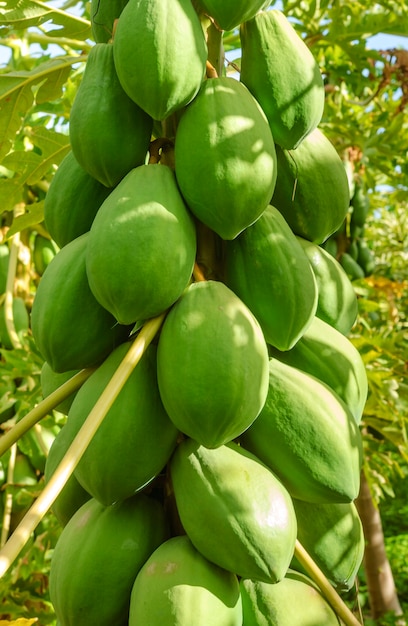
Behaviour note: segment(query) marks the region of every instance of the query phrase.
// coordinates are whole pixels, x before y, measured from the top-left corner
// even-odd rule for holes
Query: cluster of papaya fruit
[[[351,280],[357,280],[371,275],[375,269],[375,256],[364,235],[364,228],[370,205],[370,200],[365,185],[364,180],[361,175],[356,174],[351,181],[351,196],[349,212],[339,230],[330,237],[324,244],[325,249],[337,258]]]
[[[340,228],[349,210],[349,187],[345,168],[333,145],[318,127],[324,108],[324,86],[315,58],[284,15],[263,0],[95,0],[92,4],[94,42],[72,110],[70,136],[72,150],[57,169],[45,201],[45,224],[59,249],[43,273],[33,302],[31,322],[34,339],[45,360],[42,372],[44,397],[83,367],[95,369],[80,389],[57,408],[68,415],[50,450],[44,473],[48,482],[147,319],[166,313],[160,330],[129,377],[52,507],[63,528],[53,555],[50,576],[50,594],[60,626],[186,624],[224,626],[339,625],[339,619],[297,557],[296,543],[298,539],[336,589],[352,588],[365,550],[362,529],[354,502],[358,494],[363,451],[359,425],[368,392],[363,359],[347,337],[358,315],[355,291],[342,265],[321,245]],[[242,46],[240,80],[226,75],[221,56],[223,31],[238,28]]]

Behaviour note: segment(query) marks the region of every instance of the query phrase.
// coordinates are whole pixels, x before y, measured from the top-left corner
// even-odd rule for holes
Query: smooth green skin
[[[157,385],[156,364],[156,346],[150,345],[122,389],[97,431],[75,470],[75,476],[83,487],[95,498],[106,505],[125,499],[144,487],[161,472],[175,448],[178,432],[176,428],[167,416],[161,401]],[[68,439],[72,441],[129,349],[129,345],[123,344],[111,353],[98,369],[94,372],[77,393],[70,410],[65,428]]]
[[[275,142],[284,149],[296,149],[306,136],[317,127],[321,120],[324,108],[325,94],[323,81],[319,67],[312,53],[284,14],[277,10],[259,12],[255,17],[241,25],[240,32],[242,50],[240,79],[248,88],[260,104],[268,119]]]
[[[123,88],[130,98],[155,120],[163,120],[189,103],[196,95],[204,78],[207,58],[207,46],[199,18],[192,5],[190,0],[148,0],[129,0],[122,12],[117,23],[113,45],[116,70]]]
[[[31,324],[33,336],[39,350],[52,369],[57,373],[94,366],[99,363],[112,351],[114,347],[126,339],[130,331],[128,327],[119,325],[113,316],[97,302],[89,287],[85,264],[85,257],[89,234],[85,233],[62,248],[48,266],[40,280],[34,300],[31,315]]]
[[[238,580],[235,575],[220,568],[203,557],[193,546],[185,535],[171,538],[157,548],[150,557],[137,575],[131,594],[129,620],[129,626],[186,626],[194,623],[194,626],[242,626],[242,607]]]
[[[357,295],[352,284],[345,271],[335,257],[337,250],[337,244],[333,241],[334,248],[334,255],[325,249],[299,236],[298,241],[302,246],[308,258],[316,278],[318,290],[318,300],[316,313],[318,317],[332,326],[344,335],[348,335],[357,319],[358,309]]]
[[[261,326],[267,342],[281,350],[289,350],[300,338],[312,321],[316,311],[318,295],[316,279],[303,250],[289,226],[276,208],[269,206],[257,221],[232,241],[226,243],[224,268],[226,284],[238,295],[254,314]]]
[[[79,165],[71,150],[61,162],[51,181],[44,203],[44,219],[47,230],[57,245],[61,248],[74,239],[88,231],[99,208],[111,191],[90,175]]]
[[[349,339],[325,322],[316,317],[297,343],[290,351],[282,352],[272,349],[270,353],[279,360],[314,376],[325,383],[339,395],[353,415],[357,424],[361,422],[363,411],[367,398],[368,388],[367,375],[364,363],[360,354]]]
[[[376,264],[374,255],[372,251],[368,246],[367,242],[363,238],[356,241],[357,247],[357,262],[364,271],[365,276],[368,276],[373,273]]]
[[[340,157],[332,143],[317,127],[301,143],[295,151],[282,150],[278,145],[276,150],[278,175],[274,193],[272,197],[272,204],[278,208],[296,235],[318,244],[322,243],[341,226],[348,212],[349,206],[349,187],[346,171]]]
[[[263,407],[268,390],[268,361],[267,348],[260,326],[249,310],[239,298],[221,282],[214,281],[192,283],[169,313],[162,328],[158,346],[158,382],[161,396],[168,415],[180,431],[207,447],[214,448],[234,439],[250,426]]]
[[[34,242],[33,255],[33,260],[35,269],[37,273],[41,276],[44,272],[46,268],[54,257],[58,251],[58,247],[53,240],[49,239],[45,237],[40,234],[36,234]]]
[[[72,150],[78,162],[86,172],[108,188],[115,187],[131,169],[145,162],[150,143],[153,121],[150,116],[133,102],[124,91],[117,76],[113,55],[113,43],[99,43],[92,47],[89,53],[84,74],[71,109],[69,131]]]
[[[71,474],[60,493],[54,501],[51,509],[61,525],[65,526],[77,510],[86,502],[91,499],[91,495],[81,486],[74,474]],[[56,436],[50,448],[46,459],[44,475],[46,485],[62,460],[71,443],[71,439],[67,437],[67,431],[64,426]]]
[[[7,275],[8,271],[9,255],[9,248],[7,244],[0,244],[0,294],[2,294],[6,291]]]
[[[226,31],[234,29],[244,22],[252,18],[261,9],[271,3],[264,0],[197,0],[196,3],[201,10],[213,18],[217,24],[219,28]]]
[[[18,335],[20,335],[29,329],[29,315],[24,300],[19,297],[14,297],[12,304],[13,318],[15,329]],[[0,306],[0,345],[5,348],[10,350],[13,349],[13,345],[10,339],[6,326],[4,304]]]
[[[302,545],[333,585],[342,590],[350,590],[353,586],[364,556],[365,542],[361,521],[354,503],[314,504],[294,499],[293,503],[295,508],[298,525],[298,539]],[[295,558],[290,566],[294,569],[303,571],[300,565]]]
[[[200,220],[224,239],[233,239],[260,216],[269,204],[275,185],[277,173],[275,145],[266,119],[258,104],[244,85],[229,76],[205,80],[199,93],[180,119],[175,140],[175,168],[178,184],[189,208]]]
[[[61,373],[54,372],[49,364],[45,361],[41,369],[40,380],[43,399],[45,398],[80,371],[78,369]],[[66,415],[68,414],[71,405],[76,394],[76,391],[54,408],[57,409],[56,410]]]
[[[93,37],[96,43],[107,43],[112,37],[113,33],[114,21],[119,18],[122,11],[128,0],[91,0],[91,24]]]
[[[288,569],[294,552],[297,529],[296,519],[291,499],[288,493],[271,471],[254,456],[233,443],[210,450],[190,439],[179,444],[171,460],[170,471],[178,511],[183,527],[193,544],[208,560],[237,575],[273,583],[283,578]]]
[[[104,507],[94,499],[89,500],[74,515],[62,531],[53,553],[50,571],[50,597],[61,626],[89,626],[93,624],[100,626],[127,626],[130,594],[135,579],[140,569],[151,554],[167,537],[166,521],[162,507],[158,502],[142,494],[110,507]]]
[[[358,180],[355,185],[355,189],[351,201],[351,206],[352,210],[351,215],[351,222],[355,225],[361,228],[364,227],[369,208],[369,200],[364,184],[361,180]]]
[[[355,499],[359,493],[360,475],[362,460],[362,442],[360,432],[353,416],[345,404],[327,385],[308,374],[272,358],[270,362],[270,378],[268,395],[265,405],[257,419],[241,437],[242,446],[253,453],[277,475],[292,497],[316,503],[349,502]]]
[[[343,252],[340,258],[340,263],[344,270],[351,281],[357,280],[365,277],[363,268],[359,264],[358,262],[354,260],[350,254]]]
[[[331,607],[323,597],[318,589],[310,579],[302,574],[290,571],[285,579],[276,584],[269,584],[246,579],[241,580],[240,585],[243,609],[243,626],[339,626],[340,622]]]
[[[163,312],[175,302],[189,283],[194,265],[196,250],[196,235],[194,222],[186,207],[178,189],[173,171],[166,165],[144,165],[132,170],[114,190],[100,208],[91,228],[86,263],[89,285],[96,299],[122,324],[129,324],[155,316]]]

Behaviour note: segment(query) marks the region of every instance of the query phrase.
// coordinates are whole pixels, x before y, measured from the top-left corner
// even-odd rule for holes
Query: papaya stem
[[[76,374],[70,379],[62,384],[61,386],[40,402],[9,430],[0,438],[0,457],[29,430],[59,404],[69,396],[80,388],[80,387],[96,368],[89,368],[81,371]]]
[[[0,551],[0,576],[1,578],[16,558],[43,517],[47,512],[69,479],[97,430],[129,377],[160,328],[166,315],[167,311],[147,321],[134,341],[103,392],[93,407],[56,470],[40,495],[26,514],[5,545]]]
[[[207,31],[207,44],[208,52],[207,73],[207,77],[215,77],[223,75],[224,59],[223,36],[223,31],[221,30],[212,22]],[[209,65],[215,73],[215,76],[209,76],[208,71]]]
[[[4,312],[6,329],[12,345],[14,349],[18,349],[23,348],[15,327],[13,310],[14,284],[16,272],[20,239],[20,233],[16,233],[11,239],[10,252],[7,277],[4,305]]]
[[[313,560],[299,541],[297,539],[295,547],[295,555],[298,561],[320,589],[322,593],[337,615],[346,626],[361,626],[361,624],[343,601],[320,569]]]
[[[0,549],[6,544],[10,529],[13,503],[13,492],[7,487],[12,484],[14,480],[14,472],[17,453],[17,446],[15,443],[11,448],[7,472],[6,489],[5,493],[3,518],[0,541]]]
[[[205,275],[200,267],[197,262],[195,262],[193,272],[193,276],[196,282],[201,282],[206,281]]]

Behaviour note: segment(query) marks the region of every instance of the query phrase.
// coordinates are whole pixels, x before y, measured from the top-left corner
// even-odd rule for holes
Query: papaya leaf
[[[91,25],[89,21],[83,18],[50,6],[38,0],[8,0],[5,6],[0,6],[0,33],[4,34],[12,30],[22,30],[33,26],[37,27],[45,23],[51,23],[57,27],[46,32],[55,36],[66,37],[78,40],[85,40],[91,37]]]
[[[1,213],[5,212],[12,211],[15,205],[21,202],[23,189],[22,189],[18,178],[12,178],[10,179],[0,179],[0,183]]]
[[[25,213],[15,219],[12,224],[10,228],[7,232],[6,239],[8,239],[18,232],[20,232],[26,229],[36,225],[43,221],[44,211],[44,201],[41,201],[27,205]]]
[[[86,56],[68,56],[64,57],[56,57],[43,63],[29,71],[12,72],[0,75],[0,159],[8,153],[17,132],[21,126],[22,121],[32,106],[34,99],[34,87],[39,87],[36,96],[36,102],[41,103],[47,103],[53,98],[57,98],[61,95],[63,87],[73,64],[86,60]]]

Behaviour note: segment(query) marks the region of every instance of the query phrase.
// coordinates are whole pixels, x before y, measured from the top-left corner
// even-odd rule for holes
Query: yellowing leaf
[[[0,626],[31,626],[37,622],[39,618],[28,619],[21,618],[12,621],[0,620]]]

